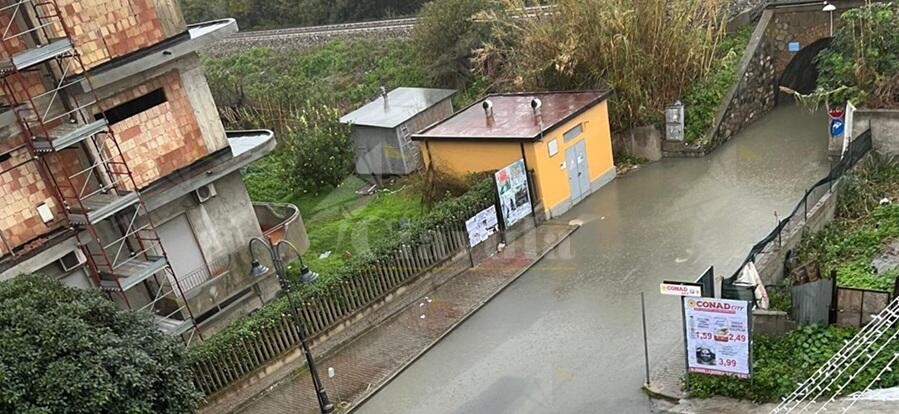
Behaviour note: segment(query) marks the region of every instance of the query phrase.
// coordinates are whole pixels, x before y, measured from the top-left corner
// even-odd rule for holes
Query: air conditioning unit
[[[199,203],[204,203],[213,198],[218,194],[216,190],[214,184],[210,183],[201,187],[194,191],[194,195]]]
[[[76,249],[62,257],[58,261],[64,272],[68,272],[76,269],[82,266],[86,263],[86,258],[84,254],[80,249]]]

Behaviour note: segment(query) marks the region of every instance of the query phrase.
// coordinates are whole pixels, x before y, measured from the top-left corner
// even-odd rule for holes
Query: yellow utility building
[[[561,215],[577,203],[615,178],[616,172],[613,159],[607,101],[610,91],[577,91],[536,93],[494,94],[459,111],[449,118],[413,135],[412,139],[419,142],[425,165],[446,173],[461,177],[471,173],[498,170],[520,159],[524,159],[526,167],[532,174],[532,193],[536,197],[535,204],[547,218]]]

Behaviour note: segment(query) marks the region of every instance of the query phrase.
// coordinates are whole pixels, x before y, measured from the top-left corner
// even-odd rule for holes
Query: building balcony
[[[253,205],[254,210],[264,236],[268,238],[273,243],[277,243],[282,240],[286,240],[292,243],[302,252],[308,251],[309,243],[308,236],[298,207],[292,204],[280,203],[266,203],[254,202]]]
[[[56,58],[69,54],[74,50],[71,41],[67,38],[52,39],[49,43],[37,47],[33,47],[13,55],[10,60],[0,62],[0,72],[9,72],[15,70],[20,71],[28,69]]]

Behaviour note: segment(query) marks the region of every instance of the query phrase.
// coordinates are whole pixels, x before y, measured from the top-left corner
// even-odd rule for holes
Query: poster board
[[[498,196],[505,227],[509,228],[524,218],[532,212],[532,208],[529,191],[527,174],[523,158],[504,168],[495,173]]]
[[[491,206],[486,209],[478,213],[466,221],[466,229],[468,234],[470,247],[474,247],[485,241],[498,230],[498,220],[496,206]]]
[[[747,378],[751,378],[751,311],[749,303],[745,301],[704,298],[683,297],[682,301],[683,305],[687,372],[714,375],[721,375]]]

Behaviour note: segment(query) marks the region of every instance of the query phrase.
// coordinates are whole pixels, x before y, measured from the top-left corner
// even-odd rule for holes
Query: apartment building
[[[69,286],[99,289],[124,308],[151,311],[162,331],[190,340],[214,333],[230,320],[272,298],[278,290],[275,278],[250,279],[247,244],[252,236],[288,237],[303,249],[308,245],[298,210],[292,206],[253,205],[239,175],[240,168],[274,150],[275,140],[272,131],[225,131],[206,82],[198,53],[204,46],[238,30],[234,19],[186,25],[175,0],[4,0],[0,2],[0,83],[0,281],[33,272],[53,275]]]

